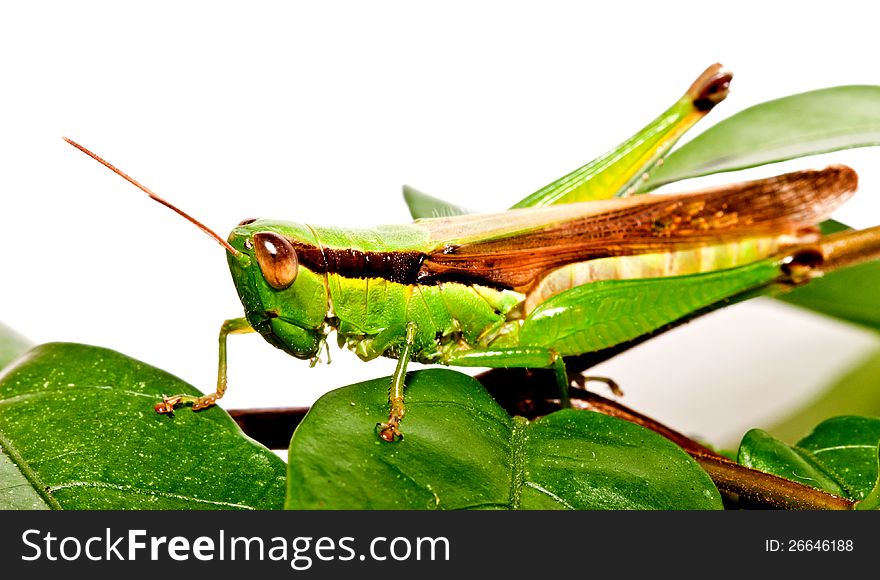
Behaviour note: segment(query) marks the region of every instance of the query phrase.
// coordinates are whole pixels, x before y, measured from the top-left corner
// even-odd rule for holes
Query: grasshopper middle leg
[[[163,396],[163,400],[155,405],[156,412],[163,414],[171,414],[177,406],[191,404],[192,410],[197,411],[212,406],[224,395],[227,388],[227,357],[226,353],[227,335],[232,334],[241,334],[255,332],[245,318],[237,318],[224,321],[219,334],[219,354],[217,383],[215,392],[197,397],[183,394],[171,396]]]
[[[415,322],[409,322],[406,327],[405,343],[400,353],[397,366],[393,375],[389,393],[389,401],[390,409],[388,422],[378,424],[380,437],[385,441],[392,442],[403,437],[399,425],[405,416],[404,395],[404,385],[407,366],[411,357],[418,326]]]

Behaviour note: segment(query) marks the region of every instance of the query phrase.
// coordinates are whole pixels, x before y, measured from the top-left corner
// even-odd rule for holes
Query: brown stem
[[[628,421],[647,428],[667,438],[693,456],[715,457],[723,459],[725,458],[709,448],[690,438],[660,423],[617,402],[603,397],[595,393],[584,391],[573,394],[572,404],[574,408],[593,411]]]
[[[824,258],[823,271],[828,272],[874,260],[880,259],[880,225],[857,231],[850,230],[828,235],[821,240],[820,245]]]
[[[853,509],[854,502],[802,484],[743,466],[719,454],[688,437],[654,420],[619,403],[589,392],[582,393],[571,401],[574,407],[602,413],[641,425],[669,439],[690,454],[704,468],[721,492],[737,497],[743,503],[780,509],[843,510]]]
[[[742,466],[726,458],[717,455],[707,456],[691,453],[694,458],[709,475],[720,491],[737,496],[741,503],[778,509],[799,510],[854,510],[854,502],[796,482]]]

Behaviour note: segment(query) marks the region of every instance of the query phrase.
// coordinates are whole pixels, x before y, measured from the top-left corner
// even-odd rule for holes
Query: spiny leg
[[[163,396],[163,401],[156,404],[154,408],[160,414],[171,414],[178,405],[192,404],[192,410],[197,411],[214,405],[224,394],[227,388],[227,356],[226,352],[227,336],[231,334],[241,334],[255,332],[244,317],[223,321],[219,336],[219,356],[217,385],[214,393],[198,397],[186,395]]]
[[[479,349],[467,351],[449,357],[442,362],[451,366],[472,367],[515,368],[553,368],[560,395],[560,403],[563,408],[570,408],[569,388],[570,382],[563,358],[553,350],[545,347],[522,346],[493,349]]]
[[[378,424],[380,437],[384,440],[390,442],[403,438],[403,435],[399,429],[399,425],[405,416],[404,395],[406,369],[412,354],[413,345],[418,327],[415,322],[409,322],[406,327],[405,343],[399,357],[397,366],[393,375],[389,393],[389,401],[390,409],[388,422]]]

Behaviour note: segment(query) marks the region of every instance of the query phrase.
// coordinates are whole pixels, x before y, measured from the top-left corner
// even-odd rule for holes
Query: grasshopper
[[[246,315],[223,322],[219,337],[219,368],[216,392],[198,397],[179,395],[164,398],[155,408],[166,414],[183,404],[198,410],[214,405],[226,390],[226,343],[229,334],[258,332],[270,343],[297,358],[316,362],[334,331],[340,343],[366,361],[381,356],[399,359],[390,386],[388,420],[378,425],[379,437],[390,442],[402,437],[400,425],[405,416],[404,381],[409,360],[463,367],[552,368],[565,405],[570,381],[564,357],[606,349],[636,339],[710,305],[773,284],[798,284],[819,273],[824,259],[817,226],[857,189],[855,171],[842,165],[680,194],[626,197],[676,140],[726,96],[731,74],[714,64],[690,87],[682,98],[636,135],[602,157],[529,196],[507,212],[484,215],[459,215],[415,220],[412,224],[346,229],[264,219],[244,219],[225,239],[84,147],[69,142],[202,229],[224,247],[234,283]]]

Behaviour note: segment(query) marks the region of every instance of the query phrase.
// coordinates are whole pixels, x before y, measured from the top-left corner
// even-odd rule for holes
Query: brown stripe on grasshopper
[[[418,280],[418,273],[426,254],[416,251],[365,251],[352,248],[339,248],[321,247],[288,238],[291,244],[297,253],[300,263],[314,272],[322,274],[336,274],[348,278],[380,278],[402,284],[416,284]]]

